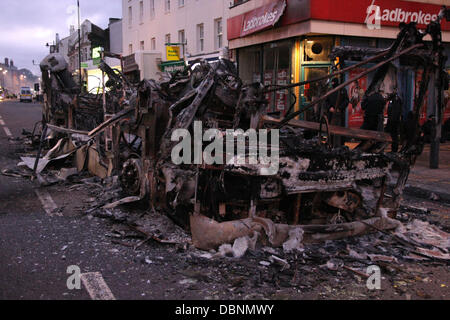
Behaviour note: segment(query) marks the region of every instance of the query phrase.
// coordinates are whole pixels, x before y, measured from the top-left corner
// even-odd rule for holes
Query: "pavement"
[[[408,193],[413,193],[417,196],[428,199],[433,199],[437,200],[436,195],[441,200],[447,203],[450,203],[450,142],[440,145],[440,160],[439,169],[430,169],[429,161],[430,157],[430,145],[426,145],[423,154],[418,159],[410,174],[405,191]]]

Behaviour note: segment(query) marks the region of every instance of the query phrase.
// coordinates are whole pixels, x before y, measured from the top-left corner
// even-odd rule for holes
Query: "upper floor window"
[[[150,18],[153,19],[155,18],[155,0],[150,0]]]
[[[184,56],[184,45],[186,41],[185,35],[185,31],[183,30],[179,30],[178,33],[178,42],[180,43],[181,55]]]
[[[199,52],[203,52],[204,50],[204,24],[198,24],[197,27],[197,51]]]
[[[140,2],[139,9],[140,7],[139,14],[139,23],[143,23],[144,21],[144,3],[145,2],[141,1]]]
[[[178,0],[178,5],[179,7],[183,7],[185,4],[185,0]]]
[[[250,0],[232,0],[234,1],[230,2],[230,7],[238,6],[239,5],[249,1]]]
[[[132,11],[132,7],[131,5],[128,9],[128,21],[129,27],[132,27],[133,23],[132,19],[133,9]]]
[[[156,50],[156,38],[153,37],[151,40],[151,50]]]
[[[129,54],[132,54],[133,52],[133,45],[131,44],[129,44]]]
[[[185,37],[185,31],[183,30],[179,30],[178,33],[178,39],[179,43],[180,43],[184,44],[186,40]]]
[[[142,41],[140,43],[140,50],[143,51],[145,50],[145,43],[146,42]]]
[[[166,34],[165,36],[165,40],[166,44],[170,44],[171,42],[171,35],[170,34]]]
[[[223,46],[223,27],[222,18],[218,18],[220,19],[216,19],[214,24],[215,26],[215,48],[218,49],[222,48]]]
[[[170,0],[165,0],[165,10],[166,14],[168,12],[170,12]]]

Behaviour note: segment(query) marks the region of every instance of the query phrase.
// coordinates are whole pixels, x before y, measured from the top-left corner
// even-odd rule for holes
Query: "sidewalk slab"
[[[439,157],[440,161],[439,165],[439,169],[430,169],[429,161],[430,153],[430,145],[426,145],[423,154],[418,159],[414,167],[411,168],[411,172],[405,190],[406,193],[413,193],[417,196],[425,197],[428,199],[433,198],[433,194],[437,195],[442,201],[450,203],[450,143],[441,144]]]

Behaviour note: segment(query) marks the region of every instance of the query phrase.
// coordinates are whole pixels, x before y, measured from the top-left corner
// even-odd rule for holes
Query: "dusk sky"
[[[56,32],[63,38],[69,35],[69,29],[70,25],[75,25],[77,29],[77,17],[76,0],[0,0],[1,7],[0,14],[0,62],[4,62],[5,57],[12,59],[18,68],[27,68],[37,75],[40,73],[38,65],[33,67],[32,60],[38,63],[48,54],[49,50],[44,44],[54,42]],[[95,24],[103,28],[107,27],[109,18],[121,18],[122,14],[121,4],[121,0],[80,0],[81,12],[81,21],[88,19]]]

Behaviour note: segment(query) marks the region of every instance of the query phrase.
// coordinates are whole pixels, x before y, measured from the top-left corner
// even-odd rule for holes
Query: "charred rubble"
[[[397,39],[389,49],[378,51],[347,47],[337,48],[332,52],[341,62],[339,68],[327,77],[311,81],[324,83],[356,67],[372,62],[375,66],[328,92],[307,107],[280,118],[267,115],[266,93],[304,85],[308,82],[273,88],[258,83],[244,85],[238,75],[235,65],[226,59],[212,64],[200,60],[195,69],[186,68],[184,72],[163,75],[161,80],[145,80],[137,85],[130,84],[121,73],[113,70],[103,62],[100,67],[109,77],[105,94],[82,94],[67,72],[67,64],[59,55],[51,54],[42,63],[45,98],[41,144],[49,139],[67,144],[79,171],[87,170],[92,174],[102,178],[118,175],[126,197],[123,203],[139,200],[145,201],[151,210],[168,216],[191,232],[194,246],[206,250],[214,249],[243,237],[257,239],[267,246],[300,248],[303,243],[314,243],[385,230],[402,228],[396,217],[410,169],[423,148],[419,123],[420,112],[429,83],[434,80],[439,97],[444,89],[445,59],[442,52],[439,21],[431,23],[425,33],[417,30],[415,24],[403,25]],[[324,116],[317,122],[298,120],[299,115],[324,101],[328,95],[347,86],[370,72],[376,72],[367,93],[378,89],[390,68],[397,66],[424,70],[424,75],[413,110],[415,134],[409,137],[399,153],[386,152],[392,140],[386,133],[332,126]],[[203,131],[216,128],[221,133],[210,140],[229,138],[226,130],[254,129],[260,142],[264,132],[266,141],[271,141],[275,129],[279,129],[279,149],[267,142],[267,149],[279,154],[279,167],[277,173],[266,175],[266,166],[236,162],[237,153],[215,153],[216,157],[223,158],[225,164],[174,164],[171,157],[173,149],[179,142],[172,139],[173,133],[180,128],[195,136],[195,122],[201,122]],[[332,136],[345,137],[360,142],[353,150],[346,146],[332,146]],[[260,149],[245,143],[246,155],[261,158]],[[345,67],[346,60],[361,60],[356,65]],[[432,37],[432,43],[422,40],[428,34]],[[231,136],[236,145],[240,137]],[[34,171],[39,162],[39,150]],[[193,159],[195,154],[184,156]],[[204,141],[201,150],[208,145]]]

